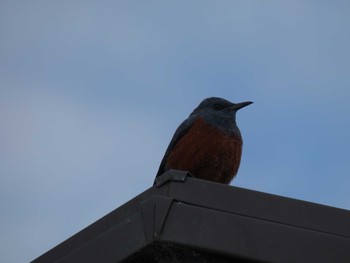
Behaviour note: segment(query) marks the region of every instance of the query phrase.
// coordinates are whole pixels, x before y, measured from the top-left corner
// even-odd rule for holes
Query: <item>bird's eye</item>
[[[215,104],[213,105],[215,106],[213,106],[215,110],[220,110],[221,109],[221,105],[217,103]]]

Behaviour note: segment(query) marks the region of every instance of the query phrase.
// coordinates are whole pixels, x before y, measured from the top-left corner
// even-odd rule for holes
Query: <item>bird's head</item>
[[[215,97],[211,97],[206,99],[205,99],[200,103],[198,107],[194,109],[190,116],[193,116],[198,114],[201,115],[207,115],[207,114],[215,116],[215,115],[219,115],[223,117],[231,118],[235,119],[235,115],[238,110],[253,103],[253,102],[249,101],[238,103],[233,103],[229,101],[222,98]]]

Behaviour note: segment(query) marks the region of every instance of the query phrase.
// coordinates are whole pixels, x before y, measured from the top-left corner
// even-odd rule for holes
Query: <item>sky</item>
[[[350,210],[350,139],[350,1],[85,1],[0,1],[0,223],[0,261],[10,263],[31,261],[71,236],[150,187],[164,153],[176,128],[204,98],[214,96],[222,97],[234,102],[251,100],[255,103],[237,113],[237,119],[244,141],[244,147],[240,170],[231,185]]]

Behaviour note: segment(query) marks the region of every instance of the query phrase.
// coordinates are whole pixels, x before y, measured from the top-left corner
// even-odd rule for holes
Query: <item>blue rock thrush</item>
[[[177,129],[170,143],[162,160],[156,178],[171,169],[181,170],[190,172],[194,177],[221,183],[229,184],[237,173],[240,164],[242,149],[242,139],[240,131],[236,124],[236,112],[240,109],[251,104],[252,102],[233,103],[224,99],[215,97],[204,99],[193,111],[190,115]]]

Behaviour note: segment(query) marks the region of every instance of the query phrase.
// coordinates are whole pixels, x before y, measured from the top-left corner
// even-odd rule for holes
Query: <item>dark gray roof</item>
[[[51,262],[67,263],[72,262],[156,262],[308,262],[350,262],[350,211],[283,197],[188,177],[186,172],[170,171],[157,179],[157,184],[89,226],[36,259],[32,263]]]

